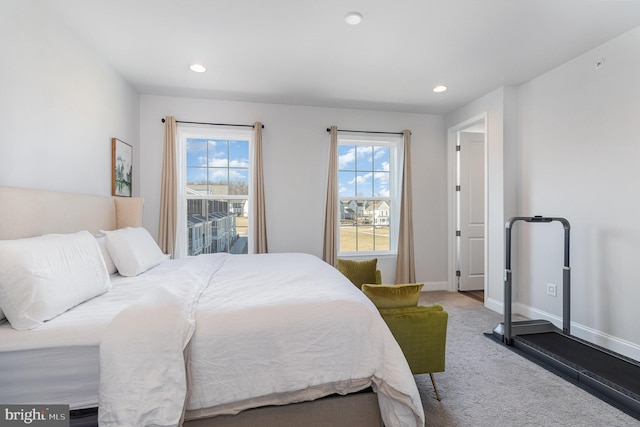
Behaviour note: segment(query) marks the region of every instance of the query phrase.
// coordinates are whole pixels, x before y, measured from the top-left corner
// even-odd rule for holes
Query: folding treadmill
[[[618,407],[640,420],[640,363],[634,360],[574,336],[570,334],[570,271],[569,259],[570,225],[566,218],[535,216],[533,217],[511,217],[506,224],[505,270],[504,279],[504,322],[497,325],[493,330],[493,335],[497,340],[514,347],[538,363],[553,370],[557,371],[583,386],[584,389]],[[564,258],[562,294],[563,300],[563,316],[562,331],[547,320],[512,321],[511,229],[517,221],[532,223],[543,223],[560,222],[564,229]]]

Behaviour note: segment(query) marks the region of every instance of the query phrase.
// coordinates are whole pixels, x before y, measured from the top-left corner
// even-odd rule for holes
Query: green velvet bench
[[[373,301],[402,350],[413,375],[429,373],[437,400],[441,400],[433,373],[445,371],[446,334],[448,319],[448,314],[439,303],[425,306],[418,306],[418,301],[423,284],[381,285],[382,281],[380,271],[376,269],[377,259],[364,261],[338,260],[338,269],[368,296]]]

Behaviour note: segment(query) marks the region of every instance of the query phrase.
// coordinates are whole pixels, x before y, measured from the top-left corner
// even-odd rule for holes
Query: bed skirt
[[[329,396],[314,401],[297,403],[281,406],[269,406],[245,410],[235,415],[223,415],[207,418],[188,420],[184,423],[184,427],[254,427],[258,425],[262,427],[278,427],[287,426],[324,427],[328,425],[335,427],[384,427],[380,412],[377,395],[370,389],[364,391],[343,396]],[[97,411],[72,411],[72,417],[70,425],[74,427],[94,427],[98,425],[97,416]]]

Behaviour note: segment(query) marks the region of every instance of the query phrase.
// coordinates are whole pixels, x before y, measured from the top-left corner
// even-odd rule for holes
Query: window
[[[399,194],[398,185],[398,160],[400,156],[400,138],[394,137],[379,138],[371,137],[359,138],[340,136],[338,142],[338,186],[339,208],[339,251],[341,255],[348,254],[377,253],[375,254],[395,253],[397,246],[397,218],[396,210],[399,206],[397,199]]]
[[[180,222],[184,226],[183,241],[178,241],[179,256],[192,256],[207,253],[227,252],[232,253],[248,253],[251,242],[249,237],[252,158],[251,154],[251,131],[228,131],[215,128],[200,129],[188,128],[178,131],[182,156],[182,182],[180,188],[182,205]]]

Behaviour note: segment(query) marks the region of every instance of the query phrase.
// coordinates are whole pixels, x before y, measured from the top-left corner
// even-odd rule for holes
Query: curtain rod
[[[338,132],[347,132],[358,133],[379,134],[384,134],[399,135],[403,135],[403,132],[394,132],[374,131],[370,131],[354,130],[338,129]],[[327,132],[330,132],[331,130],[330,128],[326,128]]]
[[[238,124],[213,123],[204,122],[200,122],[182,121],[176,120],[176,123],[192,124],[207,125],[223,126],[244,127],[249,127],[254,128],[254,125]],[[162,118],[160,122],[165,123],[165,118]],[[264,124],[262,124],[261,128],[264,128]]]

